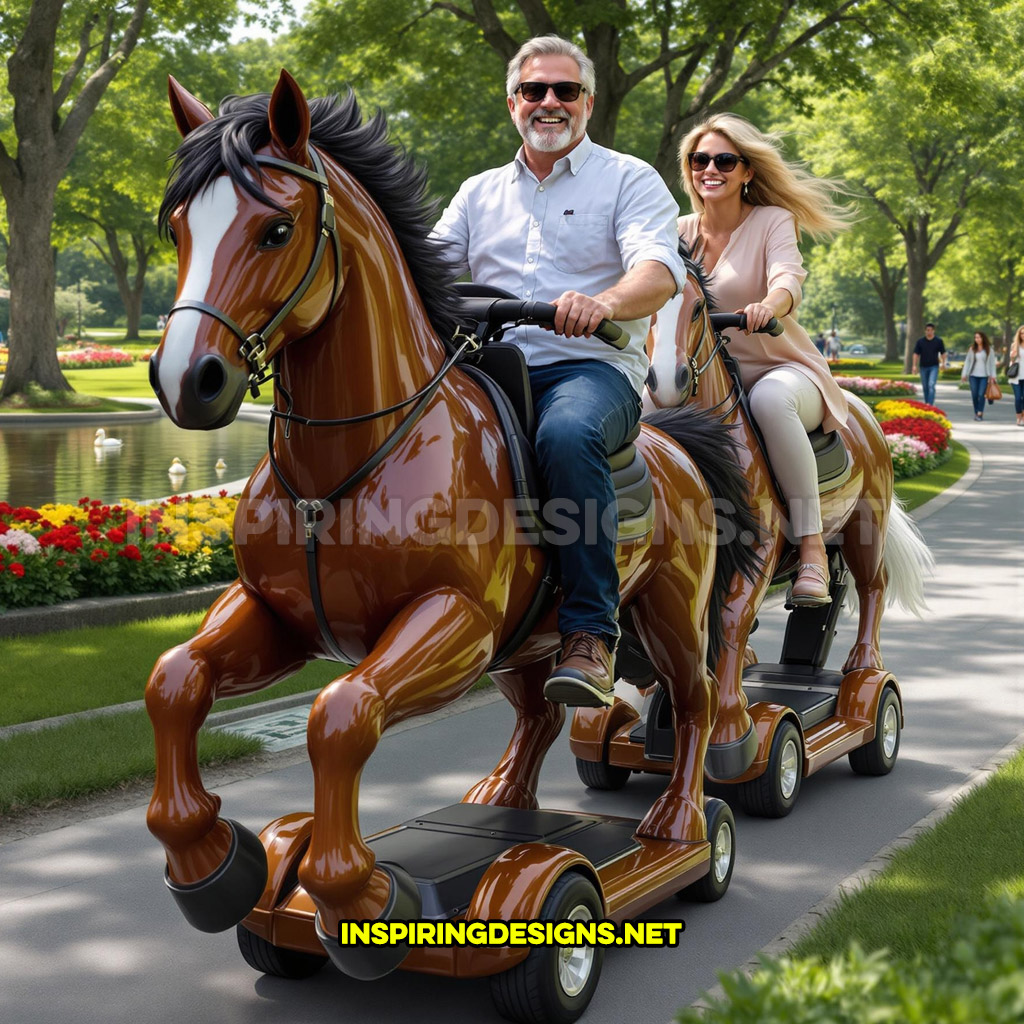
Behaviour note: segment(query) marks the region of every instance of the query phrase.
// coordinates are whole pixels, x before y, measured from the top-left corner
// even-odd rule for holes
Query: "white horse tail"
[[[924,580],[935,572],[935,561],[916,524],[904,509],[899,499],[893,495],[884,546],[884,561],[887,577],[887,604],[892,605],[898,603],[907,611],[919,617],[927,606],[924,594]]]

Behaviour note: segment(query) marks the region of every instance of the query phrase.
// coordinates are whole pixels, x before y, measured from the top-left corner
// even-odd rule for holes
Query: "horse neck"
[[[332,184],[343,265],[337,298],[323,325],[310,336],[284,348],[280,363],[281,384],[292,398],[294,414],[315,419],[342,419],[370,414],[407,400],[430,381],[447,355],[430,323],[397,241],[380,209],[348,174],[330,162],[327,172]],[[280,426],[276,433],[275,456],[300,493],[327,493],[373,454],[416,404],[412,403],[394,413],[361,424],[313,427],[292,424],[287,437]],[[284,397],[277,395],[277,408],[284,408]]]

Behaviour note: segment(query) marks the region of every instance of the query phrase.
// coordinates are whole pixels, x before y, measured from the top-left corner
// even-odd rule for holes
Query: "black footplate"
[[[746,667],[743,673],[743,688],[749,704],[761,702],[786,705],[796,713],[805,731],[834,715],[843,678],[842,673],[803,665],[787,664],[778,665],[759,663]]]
[[[389,832],[366,840],[378,861],[398,864],[415,879],[422,898],[422,920],[450,920],[466,910],[485,871],[503,852],[521,843],[548,843],[577,851],[598,868],[639,847],[633,835],[639,822],[631,819],[608,819],[582,814],[545,810],[532,811],[475,804],[457,804],[408,820]]]

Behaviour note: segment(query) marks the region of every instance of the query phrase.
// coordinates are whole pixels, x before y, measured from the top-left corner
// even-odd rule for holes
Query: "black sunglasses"
[[[725,174],[734,170],[739,162],[750,164],[746,157],[727,152],[710,155],[701,151],[695,151],[688,154],[687,159],[690,170],[703,171],[713,161],[717,169]]]
[[[562,102],[572,102],[577,100],[584,88],[580,83],[564,81],[555,83],[539,82],[521,82],[516,91],[521,93],[524,100],[528,102],[539,102],[545,98],[549,89],[553,91],[557,99]]]

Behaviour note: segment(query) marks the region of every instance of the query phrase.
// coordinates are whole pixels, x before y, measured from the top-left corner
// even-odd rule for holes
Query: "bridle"
[[[308,150],[313,165],[312,169],[292,162],[265,155],[255,156],[256,165],[280,169],[318,185],[319,215],[319,234],[309,267],[289,298],[261,329],[247,333],[227,314],[213,305],[197,299],[178,299],[171,308],[167,319],[180,309],[192,309],[213,317],[226,326],[240,341],[239,354],[249,368],[248,386],[253,398],[259,397],[259,387],[273,376],[270,368],[271,358],[268,354],[268,341],[310,289],[322,264],[329,240],[333,245],[335,260],[334,278],[331,296],[324,319],[329,315],[338,294],[341,264],[341,247],[336,228],[334,203],[322,159],[312,146]],[[308,333],[313,333],[322,323]]]

